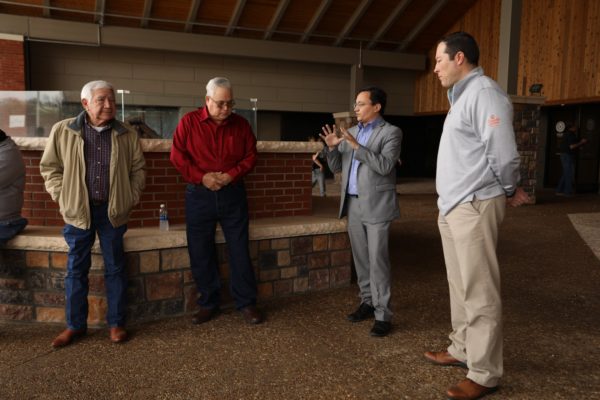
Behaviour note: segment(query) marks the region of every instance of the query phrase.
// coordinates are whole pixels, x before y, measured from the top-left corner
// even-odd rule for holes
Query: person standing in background
[[[575,164],[577,152],[581,147],[587,143],[587,139],[583,138],[578,141],[576,133],[578,128],[573,124],[569,123],[560,143],[560,156],[562,168],[562,175],[559,181],[556,191],[556,195],[561,196],[572,196],[575,171]]]
[[[326,197],[325,171],[323,155],[324,149],[313,154],[312,157],[313,162],[312,167],[312,188],[317,184],[319,185],[319,192],[321,197]],[[314,136],[309,138],[309,142],[315,142]]]

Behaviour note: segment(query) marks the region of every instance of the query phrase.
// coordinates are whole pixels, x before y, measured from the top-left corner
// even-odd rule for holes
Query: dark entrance
[[[558,106],[554,107],[547,107],[548,123],[544,187],[556,187],[561,176],[562,170],[559,154],[559,147],[562,137],[561,126],[571,123],[576,125],[578,138],[586,138],[589,142],[579,149],[576,159],[575,180],[575,191],[581,193],[598,192],[599,186],[600,152],[600,103],[590,103],[592,104]]]

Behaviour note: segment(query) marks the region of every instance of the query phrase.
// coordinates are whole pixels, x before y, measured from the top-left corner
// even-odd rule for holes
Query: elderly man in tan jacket
[[[114,87],[106,81],[91,81],[84,86],[81,93],[81,102],[85,110],[76,117],[57,122],[53,127],[40,163],[40,169],[48,192],[59,205],[65,224],[63,231],[65,239],[69,247],[67,269],[65,280],[67,329],[55,338],[51,345],[56,348],[68,345],[76,338],[85,334],[87,329],[88,303],[88,275],[91,264],[91,249],[98,233],[105,267],[104,277],[108,304],[107,320],[111,342],[120,343],[127,339],[125,325],[127,280],[123,242],[130,211],[138,202],[145,183],[145,162],[136,132],[130,127],[115,120],[116,110]]]

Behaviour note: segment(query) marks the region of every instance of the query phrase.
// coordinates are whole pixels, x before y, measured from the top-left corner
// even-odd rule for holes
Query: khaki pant
[[[496,386],[503,372],[502,341],[502,309],[500,293],[500,273],[496,253],[498,229],[505,215],[505,195],[486,200],[477,200],[459,205],[446,216],[439,215],[438,224],[441,235],[450,293],[452,332],[449,336],[452,342],[447,351],[457,359],[467,363],[469,370],[467,377],[480,385],[491,387]]]

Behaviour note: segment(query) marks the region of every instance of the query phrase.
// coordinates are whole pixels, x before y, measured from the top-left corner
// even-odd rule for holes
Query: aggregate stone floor
[[[0,324],[0,399],[421,399],[443,399],[446,388],[465,376],[463,369],[437,367],[424,361],[422,355],[425,350],[445,348],[450,327],[448,291],[436,219],[435,195],[414,193],[401,195],[402,218],[393,224],[391,236],[394,283],[393,288],[394,332],[383,340],[368,336],[371,322],[351,324],[344,317],[357,306],[356,286],[265,302],[261,304],[268,318],[264,325],[246,326],[236,311],[227,310],[212,322],[199,326],[191,325],[187,316],[130,327],[133,339],[122,345],[110,344],[105,330],[93,331],[84,339],[64,349],[52,351],[49,344],[61,327],[44,325]],[[509,210],[500,234],[499,255],[502,270],[505,325],[505,375],[500,390],[488,399],[600,399],[600,262],[572,225],[568,214],[600,214],[600,197],[592,194],[560,199],[549,192],[538,195],[538,205]],[[314,199],[321,212],[336,212],[337,196]]]

